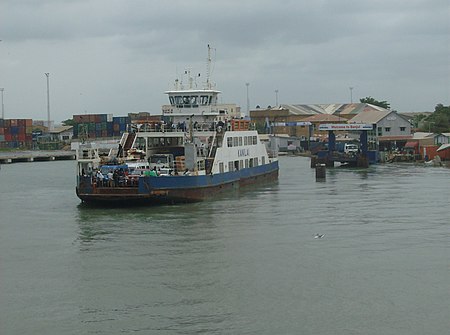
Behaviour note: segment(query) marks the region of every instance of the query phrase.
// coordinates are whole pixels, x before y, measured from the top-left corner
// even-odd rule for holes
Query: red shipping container
[[[28,127],[32,127],[32,119],[26,119],[25,122],[26,120],[25,126]]]
[[[9,119],[5,119],[7,120],[4,120],[4,128],[10,128],[11,124],[10,120]]]
[[[0,135],[4,135],[4,129],[2,126],[0,129]]]
[[[25,127],[26,123],[26,120],[24,119],[18,119],[17,121],[17,125],[20,127]]]
[[[22,142],[25,141],[26,136],[25,133],[19,133],[17,136],[17,140]]]
[[[427,155],[429,160],[433,160],[435,156],[439,156],[442,160],[450,160],[450,149],[442,150],[438,152],[437,153],[437,149],[441,146],[434,145],[430,146],[423,146],[421,149],[421,154],[422,154],[424,158],[426,154]]]
[[[5,141],[10,142],[8,141],[12,141],[12,135],[10,134],[5,134]]]

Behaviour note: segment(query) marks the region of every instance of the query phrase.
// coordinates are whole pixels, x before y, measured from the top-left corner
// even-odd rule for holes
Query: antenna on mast
[[[208,49],[207,65],[206,82],[207,89],[211,89],[210,77],[211,73],[211,48],[209,44],[207,45]]]

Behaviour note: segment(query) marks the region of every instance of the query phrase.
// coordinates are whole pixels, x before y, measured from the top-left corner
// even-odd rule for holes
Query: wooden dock
[[[67,160],[76,160],[76,155],[75,151],[59,150],[37,150],[35,151],[22,151],[4,152],[0,152],[0,164],[7,164],[19,162],[29,162],[44,161]]]

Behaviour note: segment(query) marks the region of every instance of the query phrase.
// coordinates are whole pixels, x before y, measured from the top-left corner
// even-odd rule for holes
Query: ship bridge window
[[[181,108],[179,107],[183,107],[183,96],[174,96],[173,99],[175,106]]]
[[[198,107],[198,96],[190,96],[190,101],[191,105],[195,106],[193,107]]]
[[[201,95],[200,98],[200,105],[204,106],[209,105],[211,105],[212,97],[213,96],[205,95]]]

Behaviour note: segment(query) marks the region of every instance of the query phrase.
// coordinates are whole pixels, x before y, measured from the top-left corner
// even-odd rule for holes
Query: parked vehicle
[[[358,153],[359,149],[358,145],[354,144],[346,143],[344,146],[344,153],[347,154],[352,155]]]

